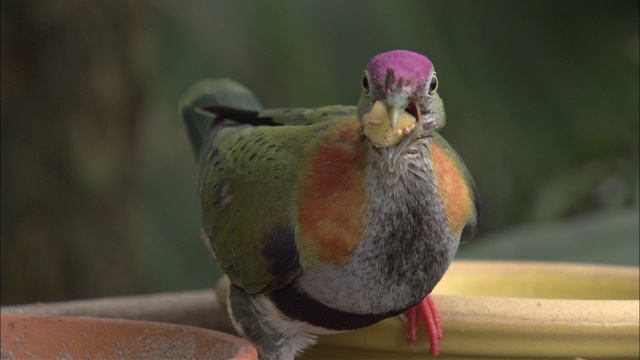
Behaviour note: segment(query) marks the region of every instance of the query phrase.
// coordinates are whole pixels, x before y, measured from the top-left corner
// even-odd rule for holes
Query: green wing
[[[259,293],[282,287],[297,277],[302,269],[296,238],[296,191],[300,167],[307,152],[317,143],[321,133],[331,124],[355,117],[355,108],[336,106],[313,109],[277,109],[260,112],[229,108],[226,104],[215,103],[200,108],[217,116],[203,140],[199,163],[198,186],[203,227],[215,256],[233,284],[242,288],[249,293]]]
[[[258,117],[270,119],[279,124],[295,126],[305,125],[326,124],[337,121],[354,118],[356,113],[356,107],[351,106],[334,105],[314,109],[300,108],[293,108],[271,109],[260,112]]]

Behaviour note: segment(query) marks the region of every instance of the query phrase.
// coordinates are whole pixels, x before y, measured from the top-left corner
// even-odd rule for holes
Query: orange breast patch
[[[469,188],[463,174],[454,159],[441,147],[437,143],[432,142],[430,155],[436,179],[438,193],[444,205],[445,213],[447,222],[451,230],[455,232],[461,231],[464,226],[468,223],[472,212],[472,201]]]
[[[346,261],[355,244],[361,237],[364,229],[366,208],[364,187],[366,154],[365,145],[360,136],[360,126],[358,120],[354,120],[337,124],[327,130],[318,144],[310,149],[300,175],[297,197],[298,222],[303,241],[308,243],[320,260],[340,264]]]

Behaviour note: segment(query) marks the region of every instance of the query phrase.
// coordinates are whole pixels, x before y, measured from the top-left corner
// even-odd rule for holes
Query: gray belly
[[[416,235],[421,232],[414,229],[410,231],[398,231],[395,236],[386,236],[384,231],[369,239],[363,239],[350,259],[342,266],[327,264],[306,267],[304,273],[297,279],[297,286],[317,301],[338,310],[359,314],[376,314],[408,309],[416,304],[431,292],[448,267],[457,249],[458,241],[453,235],[438,231],[439,237],[430,237],[404,238],[397,236],[409,233]]]

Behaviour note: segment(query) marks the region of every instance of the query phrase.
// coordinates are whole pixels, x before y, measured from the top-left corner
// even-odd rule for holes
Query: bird
[[[338,105],[315,108],[289,108],[265,109],[249,89],[227,78],[201,80],[188,89],[179,101],[179,109],[198,160],[197,189],[204,241],[230,281],[227,309],[236,331],[255,345],[261,360],[292,359],[314,344],[318,335],[355,330],[400,314],[407,320],[409,342],[415,341],[418,316],[426,323],[432,355],[437,355],[442,334],[435,305],[429,294],[449,267],[460,243],[471,240],[477,230],[481,202],[474,182],[463,160],[437,131],[445,125],[445,113],[434,66],[426,56],[407,50],[394,50],[375,55],[368,63],[360,80],[360,96],[357,106]]]

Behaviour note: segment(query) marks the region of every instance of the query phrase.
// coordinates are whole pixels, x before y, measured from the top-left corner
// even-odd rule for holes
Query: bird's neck
[[[447,208],[442,196],[442,190],[446,181],[440,178],[440,171],[436,169],[438,165],[436,145],[430,137],[418,140],[407,148],[397,161],[394,172],[389,171],[386,161],[379,153],[371,152],[367,155],[372,163],[367,173],[366,190],[369,205],[366,216],[368,220],[363,239],[356,250],[378,258],[381,270],[395,275],[415,271],[426,275],[429,290],[437,281],[452,260],[459,243],[459,236],[448,223]],[[425,263],[425,259],[429,259],[430,263]],[[385,249],[384,253],[378,250]]]
[[[408,190],[411,186],[417,186],[425,190],[430,190],[435,191],[436,185],[433,179],[433,168],[429,160],[430,150],[430,139],[420,139],[408,146],[398,158],[394,170],[390,171],[388,165],[388,159],[378,150],[372,147],[368,154],[368,163],[371,164],[368,174],[370,187],[371,191],[391,191],[391,192]],[[424,189],[426,185],[429,189]]]

